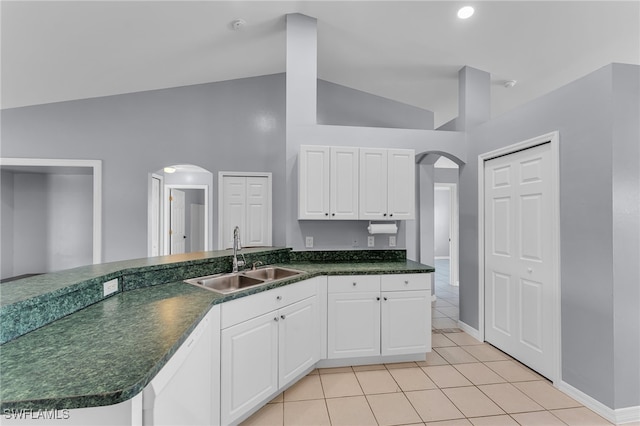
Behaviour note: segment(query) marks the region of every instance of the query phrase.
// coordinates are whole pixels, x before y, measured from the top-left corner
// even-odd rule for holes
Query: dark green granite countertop
[[[402,258],[404,251],[388,253],[372,252],[356,255],[345,252],[287,252],[286,260],[281,257],[283,249],[254,251],[265,259],[307,272],[299,277],[225,296],[185,283],[170,274],[170,282],[142,285],[122,286],[116,294],[93,303],[0,345],[0,409],[60,409],[110,405],[128,400],[140,392],[166,363],[213,305],[320,275],[371,274],[433,272],[435,268]],[[68,278],[80,273],[85,281],[104,277],[103,272],[121,277],[128,273],[149,274],[170,266],[181,271],[190,266],[200,277],[204,260],[228,256],[228,251],[215,256],[207,255],[175,256],[91,266],[79,271],[66,271]],[[63,272],[53,277],[55,291],[65,293]],[[3,291],[3,306],[12,306],[6,299]],[[29,289],[36,299],[41,296],[33,289]],[[79,285],[71,279],[70,286]]]

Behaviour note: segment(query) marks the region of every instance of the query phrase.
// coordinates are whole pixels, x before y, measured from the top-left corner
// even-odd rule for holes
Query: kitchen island
[[[247,263],[278,264],[305,272],[297,277],[227,295],[223,295],[184,283],[183,279],[231,270],[230,251],[198,253],[96,265],[2,284],[2,329],[27,331],[10,338],[0,346],[0,397],[2,410],[43,410],[109,406],[127,401],[139,394],[153,380],[200,322],[214,306],[321,276],[354,275],[419,274],[433,272],[434,268],[405,259],[404,251],[293,252],[288,249],[246,249]],[[102,296],[103,284],[112,279],[119,280],[116,293]],[[19,311],[20,306],[36,313],[36,321],[31,325]],[[61,315],[67,310],[78,307],[75,311]],[[39,324],[51,317],[49,323]]]

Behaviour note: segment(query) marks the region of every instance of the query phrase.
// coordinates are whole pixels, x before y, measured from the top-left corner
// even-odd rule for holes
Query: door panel
[[[171,254],[180,254],[185,253],[185,242],[186,238],[185,231],[185,194],[183,191],[172,189],[170,192],[171,196],[170,201],[170,212],[171,234],[170,236],[171,240]]]
[[[380,355],[380,292],[356,292],[354,293],[336,293],[328,295],[328,359]]]
[[[220,249],[225,249],[233,247],[233,231],[236,226],[240,227],[241,233],[241,238],[243,238],[245,221],[246,207],[246,177],[224,176],[223,187],[223,206],[223,224],[222,228],[223,238],[223,247]]]
[[[553,367],[553,271],[555,260],[551,258],[553,233],[551,166],[551,147],[549,143],[486,161],[484,166],[485,250],[485,334],[486,340],[544,375],[551,376]]]
[[[265,177],[246,177],[247,206],[246,229],[244,232],[243,245],[248,247],[253,246],[271,246],[271,235],[269,227],[270,221],[268,191],[268,179]]]

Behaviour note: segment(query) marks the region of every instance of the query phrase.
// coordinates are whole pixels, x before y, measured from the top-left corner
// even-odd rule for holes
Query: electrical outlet
[[[105,297],[113,293],[118,291],[118,280],[119,279],[115,278],[111,280],[103,283],[103,296]]]
[[[352,247],[358,247],[358,240],[354,238],[352,241]]]
[[[389,247],[396,247],[396,236],[389,236]]]
[[[375,237],[373,236],[368,236],[367,241],[368,248],[369,247],[374,247],[375,245]]]
[[[313,236],[306,236],[305,239],[305,247],[308,248],[313,248],[314,242]]]

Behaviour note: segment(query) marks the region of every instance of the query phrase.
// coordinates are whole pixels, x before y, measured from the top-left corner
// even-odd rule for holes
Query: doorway
[[[208,185],[189,185],[165,184],[165,221],[163,231],[165,238],[165,254],[181,254],[208,250],[209,245],[207,220],[209,208],[207,195]]]
[[[168,166],[149,174],[148,185],[148,256],[154,256],[205,251],[212,249],[214,219],[211,208],[212,200],[213,174],[207,170],[195,165],[185,164]],[[172,203],[172,197],[181,200]]]
[[[1,158],[0,165],[2,176],[2,250],[2,280],[22,275],[44,273],[101,262],[102,185],[101,160],[7,158]]]
[[[435,301],[432,312],[432,324],[434,329],[441,330],[459,329],[459,295],[458,262],[458,191],[459,169],[458,164],[444,156],[440,156],[434,163],[433,206],[433,247],[435,272],[434,277]]]
[[[559,378],[560,322],[559,261],[558,154],[558,133],[553,133],[479,156],[479,209],[480,245],[480,330],[485,340],[553,381]]]

